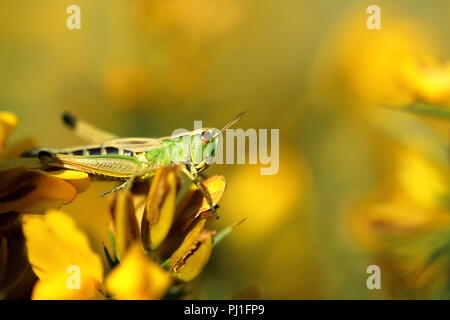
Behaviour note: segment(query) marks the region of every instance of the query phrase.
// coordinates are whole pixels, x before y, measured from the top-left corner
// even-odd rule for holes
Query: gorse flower
[[[83,191],[89,186],[90,180],[87,174],[70,170],[46,171],[36,169],[41,166],[38,159],[29,159],[13,158],[17,154],[32,146],[27,142],[6,150],[6,143],[9,136],[17,125],[18,121],[15,115],[9,112],[0,112],[0,298],[9,297],[25,297],[27,290],[18,293],[16,289],[27,285],[27,281],[31,285],[33,278],[25,253],[24,241],[21,229],[22,213],[29,213],[40,214],[51,208],[58,208],[73,201],[78,193]]]
[[[100,257],[91,250],[88,239],[83,233],[78,230],[72,218],[60,211],[49,211],[44,216],[28,215],[24,217],[23,229],[25,236],[29,259],[35,273],[39,279],[33,290],[32,299],[73,299],[92,298],[96,297],[98,290],[102,290],[103,276],[103,267]],[[70,286],[70,273],[72,269],[80,273],[80,278],[74,280],[73,286]]]
[[[434,284],[442,290],[450,282],[444,279],[450,277],[448,270],[450,218],[449,214],[448,151],[448,130],[445,121],[450,119],[450,71],[448,58],[441,61],[439,46],[425,25],[421,25],[418,20],[392,14],[393,10],[383,9],[385,13],[383,20],[384,27],[376,32],[360,26],[361,22],[359,10],[352,12],[339,22],[327,38],[317,56],[311,83],[315,104],[324,106],[329,104],[340,107],[338,113],[347,107],[351,114],[349,123],[366,123],[361,131],[369,138],[363,142],[372,148],[377,160],[363,167],[366,177],[373,175],[374,179],[358,186],[367,189],[350,208],[345,223],[382,269],[387,285],[395,296],[415,297],[420,294],[431,294]],[[433,276],[427,277],[427,272],[433,268],[422,268],[426,261],[437,262],[437,255],[441,258],[442,266],[435,268]],[[434,120],[402,114],[403,111],[436,118]],[[359,162],[355,156],[355,173]]]
[[[134,244],[127,252],[123,260],[119,266],[113,269],[106,279],[106,286],[109,292],[117,299],[159,299],[163,297],[168,290],[173,281],[168,272],[146,256],[138,244]]]
[[[441,63],[437,61],[431,61],[429,58],[413,62],[405,63],[403,75],[403,84],[411,89],[411,90],[415,95],[418,100],[424,101],[433,104],[448,104],[450,100],[450,63]]]
[[[430,32],[426,32],[427,27],[414,20],[389,16],[384,16],[383,21],[390,26],[376,33],[366,28],[360,28],[360,16],[358,11],[342,20],[334,30],[325,43],[318,56],[315,65],[317,76],[313,82],[318,95],[323,95],[323,90],[335,90],[337,96],[349,105],[369,113],[379,112],[379,105],[402,108],[418,102],[433,104],[449,105],[450,100],[450,70],[448,61],[440,62],[440,51]],[[334,59],[329,59],[329,52],[334,52]]]
[[[0,112],[0,157],[0,169],[1,173],[0,180],[0,213],[11,212],[36,213],[42,213],[49,208],[58,208],[62,205],[68,204],[76,198],[77,193],[82,192],[88,188],[90,180],[86,173],[69,170],[45,171],[39,170],[42,166],[38,159],[30,158],[11,158],[11,156],[4,148],[8,138],[18,122],[14,114],[7,112]]]
[[[396,295],[407,295],[411,297],[420,297],[419,294],[442,291],[448,281],[448,251],[450,223],[449,207],[445,200],[448,195],[446,167],[413,150],[405,148],[398,148],[396,154],[392,154],[390,159],[393,163],[392,172],[379,187],[366,197],[354,208],[351,223],[351,229],[363,245],[374,254],[378,264],[385,270],[387,283],[392,293]]]
[[[112,208],[115,245],[115,259],[120,260],[136,242],[140,242],[144,252],[167,268],[173,277],[185,281],[189,281],[198,276],[208,261],[211,255],[214,232],[207,230],[205,226],[208,218],[212,217],[212,213],[206,200],[198,188],[193,186],[182,194],[180,186],[180,175],[178,167],[163,167],[156,173],[144,203],[134,208],[131,193],[120,192],[116,195]],[[225,189],[225,180],[222,176],[216,175],[206,180],[203,184],[210,194],[213,204],[217,205],[222,196]],[[179,201],[176,199],[181,196]]]
[[[159,299],[170,293],[170,285],[177,280],[189,281],[199,275],[211,256],[214,232],[205,229],[206,219],[212,215],[205,199],[197,197],[201,192],[195,188],[189,188],[177,204],[177,197],[180,193],[180,177],[177,167],[162,167],[158,171],[149,189],[148,194],[143,205],[133,201],[134,196],[141,200],[142,194],[134,194],[130,191],[120,191],[115,195],[111,205],[111,244],[112,250],[104,247],[108,265],[102,265],[100,256],[91,249],[86,235],[77,228],[73,220],[66,214],[60,211],[50,211],[43,216],[27,215],[24,220],[24,229],[31,266],[39,278],[31,296],[35,299],[86,299],[105,298],[128,299]],[[221,176],[215,176],[203,182],[215,204],[219,201],[225,188],[225,179]],[[69,282],[74,280],[73,287]]]

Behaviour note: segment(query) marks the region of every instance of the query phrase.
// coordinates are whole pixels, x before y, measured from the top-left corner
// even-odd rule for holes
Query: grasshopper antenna
[[[244,111],[244,112],[239,113],[234,119],[229,122],[217,133],[213,136],[213,139],[220,135],[223,132],[227,129],[234,125],[235,123],[239,121],[242,117],[243,116],[248,113],[248,111]]]

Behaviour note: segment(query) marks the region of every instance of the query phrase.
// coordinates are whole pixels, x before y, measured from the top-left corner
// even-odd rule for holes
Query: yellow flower
[[[397,163],[398,170],[396,172],[395,178],[398,183],[397,193],[399,197],[405,197],[412,200],[416,205],[427,208],[437,208],[442,207],[444,197],[449,194],[448,174],[448,168],[443,168],[439,166],[413,150],[406,150],[399,153]]]
[[[204,229],[204,225],[206,221],[203,219],[198,221],[192,229],[186,236],[179,248],[172,255],[169,260],[170,269],[175,276],[180,280],[189,281],[197,277],[209,260],[211,255],[213,242],[213,232]]]
[[[7,112],[0,112],[0,252],[0,276],[0,297],[13,297],[21,294],[16,292],[21,287],[30,287],[34,279],[28,261],[23,258],[24,240],[20,225],[22,218],[21,213],[43,213],[50,208],[58,208],[73,201],[78,193],[83,191],[90,185],[90,180],[87,174],[70,170],[46,171],[36,169],[42,166],[38,158],[15,158],[21,153],[32,146],[29,139],[12,148],[5,150],[6,141],[18,122],[14,114]],[[22,296],[28,292],[24,291]]]
[[[433,104],[447,104],[450,100],[450,63],[439,63],[436,61],[428,61],[412,61],[405,63],[403,81],[404,85],[410,88],[413,93],[415,94],[418,99]]]
[[[23,230],[27,240],[28,257],[35,273],[40,280],[36,285],[33,292],[33,299],[58,299],[93,298],[101,288],[103,280],[103,268],[100,257],[91,250],[87,237],[77,229],[74,222],[70,217],[59,211],[49,211],[46,215],[40,216],[28,215],[24,217]],[[72,271],[82,282],[75,288],[71,287],[69,283]]]
[[[394,249],[392,240],[410,239],[419,236],[425,235],[442,230],[449,226],[450,220],[448,213],[442,210],[431,210],[418,207],[403,200],[395,200],[381,202],[378,197],[359,205],[356,210],[356,215],[352,221],[354,232],[363,243],[376,252],[385,250],[390,247]]]
[[[0,154],[1,154],[5,147],[7,139],[13,130],[16,126],[18,121],[16,116],[12,113],[4,111],[0,111]]]
[[[90,180],[88,175],[84,172],[63,169],[63,170],[42,171],[34,170],[32,171],[38,172],[44,175],[44,176],[51,177],[63,180],[73,186],[78,193],[84,192],[90,185]]]
[[[159,170],[155,176],[147,199],[141,227],[143,238],[143,245],[145,249],[153,250],[157,248],[166,237],[172,225],[174,219],[176,204],[176,197],[179,186],[178,167],[173,167],[166,170]]]
[[[3,155],[3,151],[4,143],[11,132],[17,124],[17,119],[12,113],[6,112],[0,112],[0,142],[0,153],[4,156],[0,161],[0,214],[8,211],[32,213],[42,213],[49,208],[58,208],[73,201],[78,193],[87,189],[90,183],[90,179],[86,173],[78,172],[71,170],[45,171],[39,169],[43,167],[38,158],[18,158],[8,159],[8,154]]]
[[[0,299],[27,299],[35,281],[35,277],[28,262],[24,247],[25,240],[22,233],[21,222],[21,214],[13,212],[0,214]]]
[[[172,274],[180,280],[189,281],[199,275],[209,260],[212,250],[212,244],[214,232],[205,229],[206,219],[212,216],[210,208],[199,189],[195,186],[189,188],[177,205],[176,201],[180,188],[179,168],[175,167],[165,167],[158,170],[149,191],[141,221],[141,234],[142,246],[146,250],[162,257],[171,256],[167,261]],[[215,175],[202,183],[209,193],[214,206],[218,203],[224,192],[226,184],[223,176]]]
[[[443,235],[450,228],[450,218],[447,210],[424,209],[404,200],[384,200],[382,195],[361,204],[355,211],[351,221],[353,233],[357,238],[373,255],[373,262],[381,267],[384,273],[388,289],[395,295],[408,293],[412,297],[419,293],[423,294],[442,289],[445,284],[445,278],[449,276],[448,271],[448,265],[442,261],[434,262],[425,269],[423,267],[429,258],[445,239]]]
[[[50,211],[44,215],[25,215],[23,227],[27,241],[28,257],[35,273],[39,279],[33,290],[32,299],[96,299],[108,297],[103,284],[104,274],[104,268],[99,255],[92,251],[87,237],[76,226],[72,218],[60,211]],[[119,299],[157,299],[162,297],[169,287],[171,279],[168,273],[149,259],[138,246],[134,245],[128,251],[122,262],[107,275],[106,282],[109,292]]]
[[[58,208],[63,205],[67,204],[74,200],[78,192],[73,185],[61,179],[55,178],[50,175],[40,171],[20,169],[14,169],[2,172],[0,179],[0,214],[6,212],[12,211],[26,213],[43,213],[49,208]],[[82,179],[88,179],[86,174]]]
[[[436,58],[441,53],[432,36],[432,32],[427,32],[426,27],[415,21],[402,18],[388,14],[383,16],[383,28],[377,31],[369,30],[361,25],[361,16],[359,12],[352,12],[338,24],[327,38],[316,59],[313,70],[312,89],[317,100],[324,96],[324,90],[328,91],[326,96],[332,96],[336,105],[336,97],[345,104],[367,111],[369,106],[378,106],[368,110],[373,111],[379,110],[379,104],[398,107],[409,105],[418,99],[430,103],[440,103],[449,102],[450,94],[450,76],[448,64],[438,64]],[[336,93],[330,95],[330,90]],[[392,8],[386,12],[393,12]]]
[[[168,290],[172,280],[168,272],[147,257],[136,242],[128,251],[120,265],[114,269],[108,276],[106,282],[106,286],[109,292],[117,299],[130,300],[150,300],[161,299]],[[134,277],[131,275],[139,275]]]
[[[391,244],[388,238],[403,238],[429,234],[440,230],[444,230],[449,226],[450,220],[444,199],[448,192],[448,186],[446,182],[446,168],[442,168],[414,150],[400,148],[391,158],[392,163],[389,177],[370,195],[363,199],[354,210],[355,214],[353,222],[354,230],[361,240],[371,248],[383,249]]]
[[[141,206],[132,197],[139,197],[139,192],[134,194],[127,190],[121,191],[116,194],[111,205],[112,231],[111,240],[112,252],[104,247],[108,265],[103,266],[99,255],[91,249],[88,239],[76,226],[72,218],[59,211],[49,211],[44,215],[25,215],[23,228],[27,241],[28,254],[33,270],[39,279],[33,290],[33,299],[94,299],[111,297],[117,299],[160,299],[169,292],[173,277],[187,282],[199,275],[209,260],[212,250],[214,232],[205,228],[206,218],[213,216],[198,188],[189,188],[177,205],[176,201],[179,191],[179,171],[177,167],[163,167],[158,170],[148,191],[148,195],[142,209],[144,213],[140,216],[137,212]],[[225,179],[221,176],[214,176],[203,183],[209,192],[215,205],[217,204],[225,188]],[[141,229],[138,228],[138,215],[141,219]],[[165,270],[159,265],[164,261],[163,266],[170,270]]]
[[[122,258],[131,245],[139,239],[139,229],[136,218],[133,200],[131,194],[127,192],[119,192],[114,199],[111,206],[111,211],[114,230],[116,238],[117,254],[117,258]]]
[[[364,199],[354,208],[350,219],[351,229],[362,245],[374,254],[374,258],[385,272],[392,293],[407,292],[414,298],[418,294],[429,293],[443,287],[448,276],[448,265],[442,261],[427,263],[431,256],[435,255],[439,247],[448,242],[446,234],[450,229],[450,216],[444,200],[448,192],[448,188],[446,172],[447,168],[442,168],[414,150],[398,148],[397,153],[390,157],[392,161],[388,177],[373,193]],[[427,264],[427,268],[422,267]]]

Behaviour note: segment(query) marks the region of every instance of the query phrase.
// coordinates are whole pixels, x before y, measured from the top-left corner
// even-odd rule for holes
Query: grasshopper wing
[[[104,142],[105,146],[109,146],[121,149],[129,150],[138,153],[145,152],[157,148],[162,147],[163,143],[162,139],[144,138],[119,138]]]

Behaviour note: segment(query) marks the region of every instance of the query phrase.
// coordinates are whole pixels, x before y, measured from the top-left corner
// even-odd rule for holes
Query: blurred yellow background
[[[449,258],[440,258],[422,272],[421,267],[432,253],[449,242],[448,122],[422,117],[386,107],[401,107],[418,100],[448,108],[450,93],[449,43],[448,39],[450,3],[446,0],[422,1],[383,1],[219,0],[161,0],[129,1],[47,0],[43,1],[8,0],[0,2],[0,108],[17,113],[20,123],[10,144],[32,136],[37,145],[57,147],[72,146],[83,143],[61,124],[60,113],[66,110],[120,136],[164,136],[179,128],[193,129],[193,120],[202,120],[205,126],[221,127],[241,111],[250,111],[236,127],[280,129],[280,171],[274,176],[261,176],[260,165],[217,165],[208,169],[207,174],[221,173],[227,178],[227,188],[220,206],[221,220],[212,222],[212,228],[219,230],[246,217],[246,221],[214,250],[211,260],[202,275],[192,283],[196,297],[210,299],[244,298],[293,299],[316,299],[449,298]],[[100,197],[100,193],[111,188],[111,183],[97,182],[66,209],[89,235],[98,253],[107,236],[108,200]],[[366,267],[378,264],[382,272],[382,290],[368,290]],[[81,7],[81,30],[66,29],[67,8],[71,3]],[[368,30],[366,9],[372,3],[381,7],[381,30]]]

